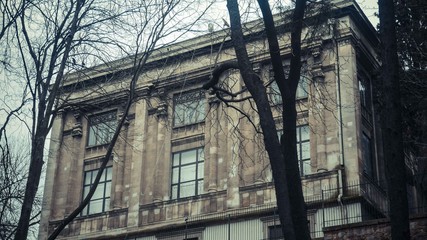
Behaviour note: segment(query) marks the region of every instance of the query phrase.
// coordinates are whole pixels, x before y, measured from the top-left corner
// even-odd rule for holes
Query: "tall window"
[[[182,126],[197,123],[203,121],[205,114],[205,97],[204,92],[200,91],[192,91],[190,92],[181,93],[174,95],[174,126]]]
[[[299,99],[303,99],[308,97],[308,87],[309,79],[305,76],[301,75],[298,86],[296,92],[296,96],[294,97],[298,100]],[[279,88],[276,82],[271,83],[270,98],[274,105],[275,104],[281,104],[282,102],[281,96],[280,93]],[[271,70],[270,75],[270,80],[273,80],[273,73]]]
[[[371,139],[364,133],[362,133],[362,149],[363,167],[363,171],[365,174],[373,179],[374,179],[375,176],[374,171],[374,164],[372,150],[372,146]]]
[[[110,196],[111,191],[112,171],[112,167],[107,167],[103,172],[98,186],[95,192],[90,201],[81,214],[81,216],[94,214],[104,212],[109,210]],[[85,171],[84,175],[83,196],[83,200],[87,196],[98,172],[98,169],[93,170]]]
[[[370,82],[366,75],[360,73],[358,75],[359,91],[359,95],[360,101],[362,118],[363,116],[370,123],[371,123],[372,113],[372,103]]]
[[[296,129],[296,134],[297,140],[296,138],[297,157],[299,162],[299,166],[300,172],[302,176],[307,175],[311,173],[310,149],[310,137],[309,126],[307,125],[303,125],[301,126],[297,126]],[[282,134],[283,134],[283,130],[279,130],[278,133],[279,141]]]
[[[367,110],[371,111],[370,107],[371,103],[371,93],[369,81],[365,78],[364,77],[360,77],[359,80],[359,86],[360,102],[362,106],[363,107],[367,108]]]
[[[116,111],[109,112],[100,114],[89,117],[89,127],[88,146],[93,146],[105,144],[109,143],[111,140],[117,125],[116,116]]]
[[[172,168],[172,174],[171,199],[177,199],[192,196],[198,195],[203,193],[204,173],[204,152],[203,148],[196,148],[198,149],[193,149],[175,153],[174,152],[172,158],[173,163]]]
[[[297,155],[300,165],[300,171],[301,175],[306,175],[311,173],[310,149],[310,132],[309,127],[308,125],[305,125],[301,126],[297,126],[296,130],[297,136]]]

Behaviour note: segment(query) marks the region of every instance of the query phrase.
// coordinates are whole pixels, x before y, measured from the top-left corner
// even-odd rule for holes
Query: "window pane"
[[[186,151],[181,153],[181,165],[183,165],[189,163],[196,162],[196,152],[197,154],[196,150],[192,150],[190,151]]]
[[[104,209],[103,211],[108,211],[110,207],[110,198],[107,198],[106,200],[105,198]]]
[[[112,167],[108,167],[105,169],[107,174],[107,179],[105,180],[112,180]]]
[[[190,196],[194,196],[195,194],[195,182],[190,182],[188,183],[184,183],[180,185],[180,196],[181,198]]]
[[[276,82],[274,82],[270,85],[271,87],[270,98],[273,104],[278,104],[282,102],[280,93],[279,88]]]
[[[89,209],[89,214],[99,213],[102,212],[102,207],[103,199],[98,199],[100,200],[94,200],[89,203],[90,204]]]
[[[111,139],[113,135],[115,128],[117,124],[116,119],[116,113],[114,112],[109,112],[103,114],[97,115],[90,117],[89,122],[89,127],[88,146],[98,145],[108,143]]]
[[[304,76],[301,76],[300,81],[297,88],[296,94],[296,98],[306,98],[308,95],[308,91],[307,93],[308,87],[308,78]]]
[[[95,126],[91,126],[89,130],[88,145],[89,146],[95,145],[96,143],[96,128]]]
[[[181,173],[180,180],[181,182],[195,180],[196,174],[196,164],[192,164],[190,165],[189,165],[181,167]]]
[[[308,140],[309,140],[309,127],[307,126],[302,126],[301,128],[300,126],[301,132],[301,141]]]
[[[83,184],[88,185],[92,183],[91,179],[92,171],[87,171],[89,172],[85,172],[85,183]]]
[[[173,166],[176,166],[180,164],[179,160],[180,158],[180,154],[179,153],[175,153],[174,155],[173,153]]]
[[[105,197],[110,197],[111,191],[111,182],[107,182],[105,185]]]
[[[90,205],[88,205],[83,209],[82,213],[83,217],[85,215],[88,215],[88,206]]]
[[[363,165],[363,169],[365,173],[369,176],[373,177],[373,170],[372,151],[371,141],[370,139],[366,134],[362,133],[362,149]]]
[[[93,195],[92,199],[96,199],[103,198],[104,196],[104,184],[99,184],[95,191],[94,195]]]
[[[171,198],[174,199],[176,199],[178,196],[177,197],[178,193],[178,187],[179,186],[176,185],[172,186]]]
[[[172,173],[172,183],[178,183],[179,175],[179,168],[173,168]]]
[[[198,154],[198,159],[199,157],[198,161],[204,161],[204,148],[201,148],[197,151],[199,151]]]
[[[307,160],[302,162],[303,166],[303,175],[311,174],[311,169],[310,160]]]
[[[196,117],[196,121],[199,122],[203,121],[205,116],[205,110],[204,101],[201,101],[203,102],[199,102],[201,103],[199,104],[197,113]]]
[[[198,182],[198,192],[196,193],[200,194],[203,194],[204,192],[204,182],[205,181],[201,180],[199,181]]]
[[[90,190],[90,186],[86,186],[85,188],[84,186],[83,197],[84,198],[85,198],[89,192]]]
[[[104,169],[102,172],[101,179],[100,177],[100,182],[105,182],[106,178],[106,173],[107,169]]]
[[[310,142],[305,142],[301,144],[301,159],[309,159],[310,157]]]
[[[191,92],[181,93],[174,96],[174,126],[180,126],[188,124],[191,124],[199,122],[203,120],[205,115],[205,106],[204,108],[205,101],[205,97],[203,92],[199,91],[193,91]]]
[[[198,164],[198,169],[197,178],[200,179],[204,178],[204,164],[203,162]]]
[[[184,109],[182,105],[178,105],[178,103],[175,107],[174,112],[174,124],[175,126],[179,126],[184,124]]]

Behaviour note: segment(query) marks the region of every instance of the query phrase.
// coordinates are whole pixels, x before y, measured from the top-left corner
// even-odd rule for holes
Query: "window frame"
[[[309,76],[305,74],[301,74],[300,77],[296,91],[295,96],[295,100],[298,100],[307,99],[309,94]],[[269,98],[271,102],[275,105],[282,104],[282,100],[280,96],[280,91],[277,83],[274,79],[274,74],[271,68],[270,71],[269,81],[271,81],[269,93]]]
[[[175,152],[172,153],[171,160],[171,185],[170,199],[173,200],[185,198],[190,197],[197,196],[204,193],[204,165],[205,161],[204,152],[205,151],[204,146],[201,147],[193,148]],[[195,172],[193,177],[188,180],[182,180],[182,173],[184,168],[195,166]],[[182,184],[194,183],[194,194],[182,196]],[[182,159],[183,154],[193,152],[191,151],[195,151],[195,158],[193,161],[182,163],[183,157]],[[179,164],[175,164],[175,156],[179,156],[178,163]],[[176,187],[176,194],[174,194],[174,187]],[[176,172],[179,176],[175,176]],[[177,168],[177,173],[175,170]],[[176,177],[176,181],[174,180]]]
[[[192,90],[184,92],[177,93],[173,95],[173,127],[181,127],[199,123],[204,122],[206,115],[206,106],[205,108],[206,100],[205,93],[199,89],[195,89],[197,90]],[[192,103],[196,103],[195,109],[190,106]],[[180,115],[183,119],[181,120],[179,119]],[[189,114],[194,114],[194,118],[192,115]]]
[[[115,110],[94,114],[88,117],[87,139],[86,144],[87,147],[94,147],[109,144],[112,138],[117,127],[117,111]],[[102,121],[102,117],[106,117],[109,121]],[[103,130],[107,130],[109,132],[100,132]],[[96,138],[92,141],[92,137]],[[100,136],[104,134],[106,136]],[[100,139],[101,137],[106,139]],[[93,122],[98,121],[95,123]]]
[[[305,176],[311,174],[311,155],[310,134],[310,128],[308,124],[303,124],[305,125],[300,125],[296,127],[296,131],[297,137],[296,141],[297,147],[297,155],[298,161],[300,168],[300,172],[301,176]],[[308,158],[303,158],[303,144],[306,144],[304,143],[308,143]],[[301,139],[302,135],[302,130],[303,128],[307,128],[307,136],[309,136],[305,139]],[[309,162],[309,172],[305,173],[304,161],[305,162]]]
[[[94,215],[107,212],[110,208],[111,197],[112,181],[113,170],[112,166],[107,166],[104,170],[96,190],[94,194],[85,208],[81,211],[80,216],[87,216]],[[96,169],[91,169],[83,171],[82,201],[86,196],[92,186],[98,172],[100,168],[94,168]],[[91,206],[93,202],[101,200],[101,211],[91,212]],[[96,194],[100,189],[101,186],[102,188],[101,192],[102,196],[95,199]],[[87,180],[87,174],[90,173],[90,179],[88,184]]]
[[[362,132],[361,140],[362,160],[362,170],[364,174],[372,180],[376,180],[376,175],[377,177],[376,170],[376,162],[374,152],[374,143],[372,139],[368,134],[363,131]]]
[[[310,129],[309,124],[302,124],[304,125],[300,125],[296,126],[296,136],[297,136],[296,140],[297,156],[300,174],[300,176],[305,176],[311,174],[312,174],[311,170],[311,166],[309,169],[310,169],[309,173],[305,174],[304,171],[304,162],[309,162],[310,164],[308,165],[311,165],[311,155],[310,134]],[[308,153],[309,157],[304,159],[302,158],[303,154],[303,147],[302,147],[304,143],[308,143]],[[301,139],[302,133],[301,135],[302,128],[304,128],[307,127],[307,134],[308,138],[301,140]],[[277,134],[280,142],[281,135],[283,135],[283,130],[278,130]]]

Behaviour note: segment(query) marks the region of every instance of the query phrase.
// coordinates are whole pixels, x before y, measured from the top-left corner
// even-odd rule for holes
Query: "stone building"
[[[257,131],[258,117],[248,102],[232,104],[230,108],[200,88],[208,80],[218,54],[218,64],[236,59],[226,30],[213,33],[155,50],[138,82],[137,91],[138,98],[132,106],[107,168],[94,195],[86,208],[61,234],[60,239],[137,239],[141,240],[210,239],[267,239],[280,236],[278,219],[275,213],[275,193],[268,160],[262,146],[262,136]],[[376,32],[358,6],[352,1],[336,1],[331,11],[318,21],[312,21],[317,15],[308,18],[303,45],[303,72],[297,94],[298,108],[297,148],[304,193],[308,209],[308,220],[313,237],[323,237],[322,227],[358,222],[381,216],[387,211],[385,193],[381,184],[383,167],[379,132],[372,103],[371,83],[378,64],[375,48],[378,44]],[[121,60],[113,63],[86,70],[70,74],[64,79],[63,92],[76,107],[67,108],[56,117],[52,130],[39,237],[43,240],[61,220],[76,208],[91,186],[118,120],[122,116],[126,85],[129,81],[130,61]],[[260,27],[261,21],[248,22],[247,41],[250,57],[260,75],[267,84],[271,75],[267,43]],[[286,66],[290,55],[288,24],[277,16],[283,59]],[[280,135],[280,102],[276,95],[277,86],[271,84],[268,88]],[[243,88],[237,72],[228,72],[222,76],[223,82],[236,91]],[[240,108],[245,115],[232,108]]]

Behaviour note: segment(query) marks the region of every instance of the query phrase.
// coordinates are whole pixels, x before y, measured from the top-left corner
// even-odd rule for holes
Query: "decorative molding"
[[[220,100],[215,96],[217,95],[209,95],[208,97],[208,101],[209,105],[215,105],[215,106],[219,104],[220,102]]]
[[[157,118],[166,118],[168,115],[167,111],[168,107],[166,103],[165,102],[161,102],[163,103],[160,103],[156,110],[156,114]]]
[[[316,65],[312,67],[311,73],[312,77],[315,82],[324,82],[325,76],[321,65]]]
[[[72,129],[71,133],[72,137],[81,137],[83,132],[81,118],[81,113],[78,111],[73,111],[73,115],[76,121]]]

